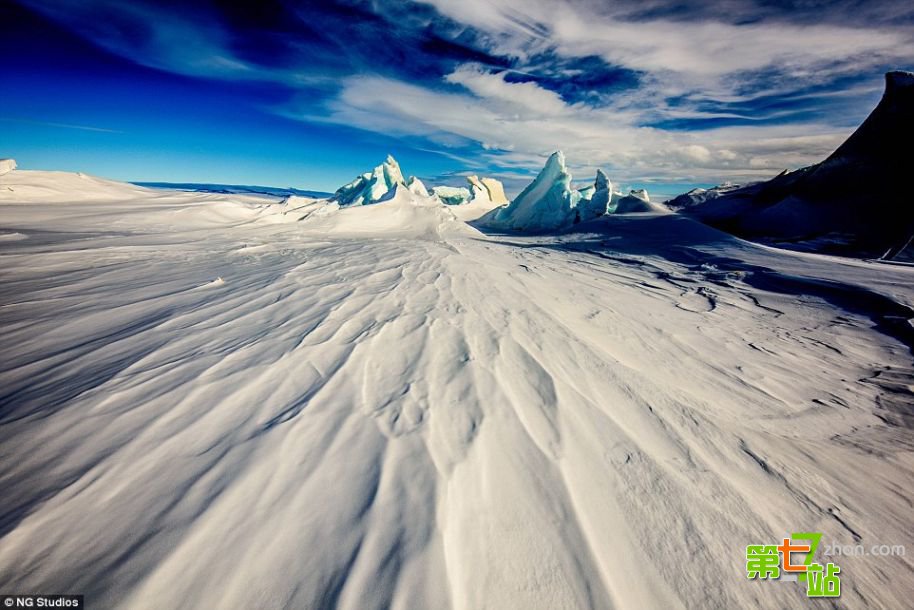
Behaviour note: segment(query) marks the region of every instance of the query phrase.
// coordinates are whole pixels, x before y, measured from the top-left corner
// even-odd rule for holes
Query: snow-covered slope
[[[729,183],[725,183],[708,189],[700,188],[695,188],[670,200],[665,203],[666,207],[675,211],[686,211],[691,207],[700,205],[708,201],[745,187]]]
[[[785,172],[770,181],[732,190],[686,208],[686,212],[710,224],[753,239],[760,239],[798,248],[860,256],[896,256],[914,238],[914,208],[908,196],[911,171],[914,167],[914,75],[908,72],[891,72],[886,75],[886,87],[884,97],[863,124],[831,155],[821,163],[792,172]]]
[[[648,194],[645,189],[631,190],[628,195],[617,197],[614,202],[613,214],[640,213],[669,213],[668,209],[662,205],[651,202]]]
[[[16,160],[9,158],[5,159],[0,159],[0,175],[5,174],[14,170],[17,166]]]
[[[323,214],[300,221],[289,209],[319,202],[152,190],[57,173],[15,171],[0,177],[0,485],[0,591],[80,592],[97,608],[351,608],[355,609],[806,608],[811,604],[797,583],[748,581],[744,570],[746,544],[775,543],[791,531],[822,531],[824,543],[914,545],[911,357],[914,268],[788,252],[752,245],[678,215],[607,216],[561,236],[488,236],[467,230],[446,208],[399,187],[379,205],[344,208],[321,202]],[[841,557],[843,607],[907,607],[914,576],[909,557]]]

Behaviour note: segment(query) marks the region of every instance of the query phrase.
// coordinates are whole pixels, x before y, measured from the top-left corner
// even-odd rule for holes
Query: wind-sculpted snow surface
[[[13,159],[0,159],[0,175],[2,175],[12,171],[17,168],[17,162]]]
[[[0,591],[84,593],[91,608],[351,608],[355,609],[806,608],[810,603],[798,583],[749,581],[744,570],[746,544],[773,543],[793,531],[822,531],[824,543],[914,545],[910,326],[913,268],[776,251],[748,244],[678,215],[609,216],[561,236],[485,236],[455,219],[450,207],[399,187],[379,205],[297,212],[318,201],[149,190],[78,176],[16,170],[0,178],[1,237],[0,266],[0,490]],[[909,557],[841,557],[842,605],[855,608],[907,607],[914,577]]]

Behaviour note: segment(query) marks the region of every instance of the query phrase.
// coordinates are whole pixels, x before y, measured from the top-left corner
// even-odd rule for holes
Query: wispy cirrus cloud
[[[341,94],[329,103],[325,120],[370,129],[380,129],[402,136],[420,136],[456,148],[480,142],[482,149],[477,153],[491,166],[509,170],[524,167],[536,167],[559,141],[575,171],[585,179],[598,167],[610,170],[614,177],[627,183],[661,181],[704,181],[709,174],[721,179],[754,179],[825,156],[848,134],[824,124],[807,124],[798,130],[796,126],[770,126],[762,133],[751,127],[730,127],[699,131],[670,131],[637,126],[637,114],[611,107],[593,108],[567,104],[557,108],[549,96],[542,97],[550,102],[537,106],[528,99],[540,101],[535,94],[522,103],[504,99],[502,90],[480,97],[481,87],[474,92],[442,92],[382,77],[355,77],[344,82]],[[511,113],[511,107],[523,106],[527,111]]]
[[[118,130],[94,126],[53,122],[47,121],[36,120],[18,117],[0,117],[0,121],[59,128],[70,129],[93,132],[118,134],[119,133],[125,133],[121,130]]]
[[[594,0],[427,0],[420,2],[338,0],[334,2],[265,1],[252,10],[230,3],[184,3],[168,8],[159,3],[104,0],[27,0],[27,5],[67,25],[105,49],[151,67],[196,77],[266,81],[288,93],[287,101],[270,110],[298,120],[343,125],[418,141],[417,145],[457,159],[478,158],[490,171],[508,173],[541,163],[543,155],[560,147],[584,173],[603,165],[626,181],[695,181],[746,180],[817,161],[843,140],[879,97],[882,69],[914,65],[914,10],[904,1],[861,2],[845,0],[777,4],[752,0],[728,0],[718,3],[664,0],[602,2]]]

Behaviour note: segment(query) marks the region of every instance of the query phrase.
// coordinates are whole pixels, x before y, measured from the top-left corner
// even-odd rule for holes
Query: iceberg
[[[577,209],[576,222],[584,222],[597,218],[608,213],[612,196],[612,184],[608,177],[602,170],[598,169],[596,175],[595,181],[593,185],[580,190],[581,198],[578,204]]]
[[[469,189],[464,187],[437,186],[432,188],[432,193],[437,196],[445,205],[462,205],[470,201],[471,197],[471,193]]]
[[[508,204],[508,200],[504,192],[504,188],[502,184],[499,180],[492,178],[480,178],[475,175],[467,176],[467,179],[470,184],[471,194],[471,201],[475,201],[481,199],[490,201],[495,204],[500,205]]]
[[[468,187],[457,187],[441,186],[435,187],[431,190],[447,205],[463,205],[475,202],[479,203],[490,202],[496,205],[503,205],[508,203],[502,183],[494,178],[480,178],[474,174],[467,177]]]
[[[492,178],[482,178],[478,181],[484,186],[488,193],[488,197],[493,203],[501,205],[509,203],[505,194],[503,185],[499,180]]]
[[[15,160],[11,158],[4,159],[0,159],[0,176],[16,169],[17,165]]]
[[[337,203],[342,207],[366,205],[382,201],[389,197],[393,188],[397,185],[407,186],[404,180],[398,162],[389,154],[384,163],[374,168],[372,172],[365,173],[358,177],[350,183],[337,190],[330,200]]]
[[[468,222],[477,220],[492,210],[508,203],[501,182],[491,178],[478,178],[475,174],[466,178],[470,186],[469,190],[463,189],[469,193],[469,199],[464,201],[459,205],[451,206],[452,211],[461,221]]]
[[[487,188],[476,175],[467,176],[467,180],[469,184],[470,194],[470,201],[473,201],[481,199],[491,199]]]
[[[608,213],[612,199],[612,184],[603,170],[598,170],[593,184],[576,190],[571,187],[572,177],[566,166],[564,155],[560,150],[550,156],[543,169],[531,184],[510,204],[495,209],[480,219],[481,224],[497,228],[522,231],[542,231],[566,228],[574,224],[595,219]]]
[[[580,201],[582,202],[588,200],[590,200],[595,192],[595,187],[592,185],[588,185],[577,190],[580,194]]]
[[[495,228],[522,231],[543,231],[568,227],[575,222],[576,212],[575,208],[582,195],[571,187],[572,176],[567,169],[563,152],[557,151],[550,156],[540,174],[510,204],[494,209],[479,220],[481,224]]]
[[[648,193],[645,189],[633,189],[630,191],[630,195],[645,202],[650,203],[650,199]]]
[[[423,182],[414,176],[411,176],[408,181],[406,185],[408,190],[414,194],[424,197],[429,197],[430,195],[428,190],[425,186]]]

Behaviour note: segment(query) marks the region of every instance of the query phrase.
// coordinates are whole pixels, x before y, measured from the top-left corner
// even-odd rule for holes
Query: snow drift
[[[649,195],[645,189],[634,189],[627,195],[618,194],[614,199],[612,214],[641,213],[669,213],[668,208],[650,201]]]
[[[440,239],[449,234],[478,235],[477,231],[458,219],[451,209],[436,199],[416,192],[402,185],[395,185],[386,198],[376,205],[352,206],[334,209],[323,206],[306,218],[308,230],[328,236],[341,236],[383,235],[387,238]]]
[[[0,176],[16,169],[17,165],[15,160],[11,158],[5,159],[0,159]]]
[[[589,223],[586,234],[502,237],[463,232],[448,213],[471,207],[435,205],[398,184],[381,204],[341,207],[299,223],[285,210],[319,201],[147,189],[74,175],[19,170],[0,176],[0,343],[0,591],[83,592],[92,609],[286,608],[504,610],[811,607],[798,583],[747,581],[742,557],[747,544],[772,543],[798,529],[823,532],[823,543],[914,545],[912,528],[911,353],[903,332],[914,303],[914,268],[780,251],[753,245],[678,215],[625,215]],[[904,557],[841,557],[842,604],[856,609],[909,607],[914,573]]]
[[[702,200],[682,207],[683,211],[711,225],[748,238],[765,240],[789,247],[858,256],[894,257],[902,252],[914,236],[914,208],[908,196],[914,158],[914,73],[896,71],[886,74],[885,92],[879,104],[857,130],[831,155],[821,163],[792,172],[785,172],[769,181],[735,189],[721,189],[703,194]],[[675,205],[686,203],[682,198]]]

